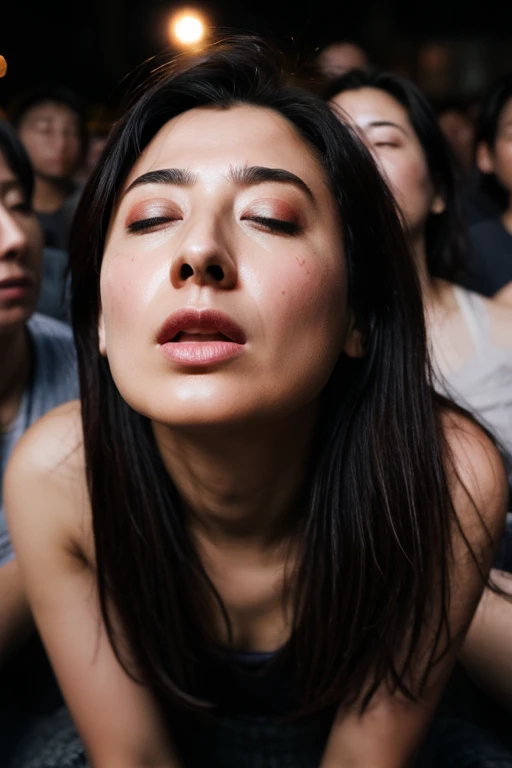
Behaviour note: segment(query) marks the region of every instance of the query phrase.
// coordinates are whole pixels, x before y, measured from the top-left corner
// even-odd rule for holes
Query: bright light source
[[[205,24],[199,15],[194,12],[185,12],[175,17],[171,21],[170,27],[171,31],[171,35],[174,40],[180,44],[185,46],[196,45],[204,38],[205,32]]]
[[[5,57],[2,55],[0,55],[0,78],[4,77],[7,71],[7,63]]]

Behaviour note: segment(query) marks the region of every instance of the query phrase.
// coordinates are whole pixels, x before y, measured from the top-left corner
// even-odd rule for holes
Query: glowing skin
[[[282,117],[266,109],[244,106],[226,110],[194,109],[172,120],[160,130],[133,167],[110,225],[101,272],[102,315],[99,326],[100,349],[107,355],[114,380],[122,396],[135,409],[155,421],[173,426],[245,423],[286,416],[314,402],[325,385],[344,346],[350,353],[353,334],[346,296],[346,271],[338,211],[323,170],[311,150]],[[157,338],[163,324],[176,310],[209,309],[226,313],[246,337],[240,354],[195,368],[163,354]],[[247,172],[253,167],[286,171],[290,180],[261,181],[261,172]],[[168,183],[140,183],[143,174],[175,168]],[[181,341],[200,344],[208,328],[190,328]],[[217,338],[214,328],[204,343]],[[156,218],[146,229],[142,221]]]
[[[19,127],[19,135],[30,157],[36,174],[52,180],[68,179],[74,175],[78,169],[82,158],[82,143],[77,115],[67,106],[51,102],[44,102],[28,110]]]
[[[23,327],[35,308],[38,296],[41,268],[41,258],[43,243],[42,231],[35,215],[27,205],[26,197],[20,184],[0,151],[0,336],[7,335]]]
[[[364,139],[377,161],[389,183],[402,213],[408,233],[414,245],[418,239],[423,239],[426,222],[430,213],[439,213],[445,208],[441,198],[437,195],[432,182],[423,149],[410,122],[406,109],[389,94],[378,89],[365,87],[357,90],[343,92],[334,97],[331,104],[343,110],[358,127]]]

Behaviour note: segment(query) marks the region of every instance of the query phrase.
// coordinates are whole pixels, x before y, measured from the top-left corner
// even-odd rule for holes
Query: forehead
[[[365,87],[360,89],[346,91],[338,94],[332,99],[332,103],[344,110],[360,127],[365,127],[372,122],[379,120],[386,120],[402,126],[411,126],[406,108],[390,94],[378,88]]]
[[[28,124],[37,120],[58,120],[78,123],[78,116],[69,106],[49,100],[35,105],[29,108],[22,119],[22,123]]]
[[[257,165],[284,168],[301,176],[306,182],[325,186],[326,177],[323,169],[313,150],[288,121],[276,112],[265,108],[245,106],[222,109],[205,107],[189,110],[166,123],[147,146],[133,167],[126,182],[126,187],[140,174],[153,170],[171,167],[190,168],[208,168],[228,171],[232,165]]]

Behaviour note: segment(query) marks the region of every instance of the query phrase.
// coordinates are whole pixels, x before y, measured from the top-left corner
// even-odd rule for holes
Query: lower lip
[[[197,341],[191,342],[183,341],[185,342],[169,342],[161,345],[162,353],[169,359],[178,364],[195,367],[203,367],[225,361],[240,355],[244,348],[244,345],[229,341],[209,341],[201,342]]]
[[[30,292],[30,285],[23,285],[9,286],[3,287],[0,284],[0,301],[12,301],[21,300],[27,298]]]

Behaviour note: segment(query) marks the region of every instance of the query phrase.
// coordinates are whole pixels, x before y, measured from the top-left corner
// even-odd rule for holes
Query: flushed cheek
[[[341,344],[340,338],[336,339],[338,329],[341,338],[343,324],[341,315],[346,301],[346,282],[343,268],[337,264],[325,264],[316,254],[309,256],[300,256],[275,269],[271,280],[267,278],[261,286],[260,306],[267,312],[265,326],[271,330],[274,352],[281,356],[294,356],[305,353],[299,350],[303,344],[307,345],[316,342],[320,347]]]

